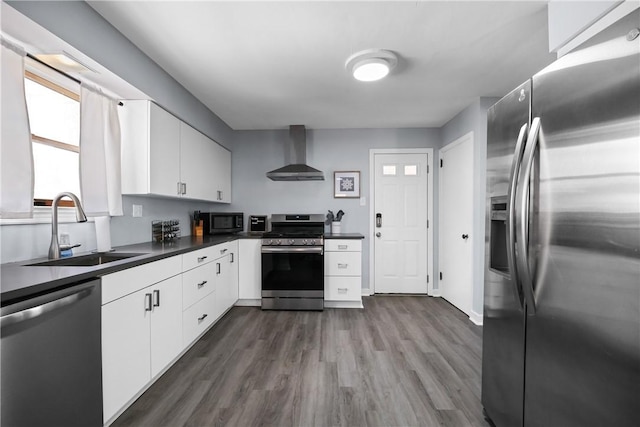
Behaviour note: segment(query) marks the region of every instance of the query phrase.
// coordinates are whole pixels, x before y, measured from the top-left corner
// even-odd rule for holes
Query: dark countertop
[[[1,303],[5,305],[11,302],[67,286],[79,282],[155,261],[211,246],[240,239],[261,239],[261,234],[243,232],[231,235],[204,236],[200,238],[189,236],[180,238],[170,243],[154,243],[150,242],[114,247],[116,253],[140,253],[140,256],[133,257],[94,266],[30,266],[28,265],[48,260],[44,258],[34,259],[0,265]],[[331,239],[363,239],[363,235],[355,233],[337,234],[327,233],[324,238]],[[80,256],[92,254],[89,252],[74,254]]]
[[[235,235],[204,236],[200,238],[189,236],[180,238],[170,243],[155,243],[151,242],[122,246],[114,248],[116,253],[138,253],[142,255],[95,266],[75,266],[71,267],[49,266],[31,266],[27,265],[48,260],[44,258],[22,261],[0,265],[1,301],[2,305],[27,297],[70,285],[74,283],[101,276],[118,271],[214,245],[244,238],[254,238],[244,233]],[[89,255],[89,252],[75,254],[75,256]]]
[[[335,233],[337,234],[329,233],[325,233],[324,236],[325,239],[364,239],[364,235],[363,235],[359,233]]]

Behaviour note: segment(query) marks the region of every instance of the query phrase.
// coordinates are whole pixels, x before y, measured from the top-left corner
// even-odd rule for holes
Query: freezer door
[[[539,180],[530,194],[529,229],[538,231],[529,237],[529,252],[536,255],[538,265],[532,266],[533,290],[537,312],[527,317],[526,350],[525,426],[640,426],[640,279],[640,37],[628,42],[626,35],[640,20],[637,11],[622,24],[609,29],[600,38],[616,37],[602,44],[592,44],[559,60],[533,78],[532,118],[541,118],[536,159]]]
[[[512,169],[517,165],[516,146],[522,147],[522,138],[526,136],[529,122],[530,100],[530,80],[507,95],[488,111],[487,181],[484,302],[483,335],[482,400],[486,413],[497,426],[522,426],[524,382],[524,325],[523,298],[516,279],[516,275],[507,259],[509,235],[508,230],[509,215],[504,215],[508,209]]]

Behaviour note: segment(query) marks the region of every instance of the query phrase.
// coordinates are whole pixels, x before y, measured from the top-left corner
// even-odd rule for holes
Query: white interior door
[[[473,257],[473,239],[483,237],[471,235],[473,223],[473,133],[470,133],[440,149],[441,164],[439,178],[439,263],[440,279],[439,286],[442,296],[459,309],[469,315],[471,311],[473,287],[472,279]]]
[[[376,293],[399,293],[426,294],[428,290],[427,275],[427,246],[428,157],[427,153],[389,154],[375,153],[374,158],[374,216],[374,284]]]

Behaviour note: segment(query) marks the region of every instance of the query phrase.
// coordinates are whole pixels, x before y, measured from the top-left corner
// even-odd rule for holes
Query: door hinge
[[[442,169],[443,165],[443,159],[440,159],[440,166]]]
[[[443,279],[443,275],[441,271],[439,274],[439,279],[442,280]]]

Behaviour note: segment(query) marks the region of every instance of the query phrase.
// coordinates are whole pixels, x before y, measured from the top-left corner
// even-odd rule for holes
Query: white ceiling
[[[283,129],[292,124],[302,124],[312,129],[331,128],[440,127],[480,96],[501,96],[552,61],[555,56],[548,53],[547,1],[530,2],[510,1],[437,2],[433,1],[390,2],[310,2],[116,1],[88,1],[91,6],[215,113],[233,129]],[[352,53],[369,48],[382,48],[394,51],[400,58],[399,64],[389,77],[380,82],[366,83],[356,81],[346,71],[345,62]]]

